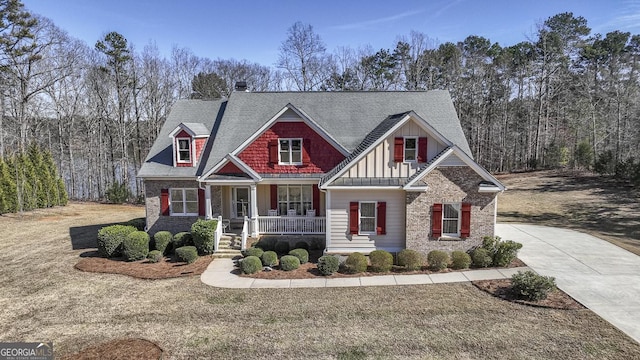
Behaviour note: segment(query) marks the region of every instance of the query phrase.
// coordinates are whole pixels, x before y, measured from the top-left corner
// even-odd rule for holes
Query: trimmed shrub
[[[150,263],[155,263],[159,262],[162,259],[163,255],[161,251],[157,250],[153,250],[148,253],[147,258],[148,259]]]
[[[522,244],[509,240],[498,243],[497,247],[496,252],[493,257],[493,265],[495,266],[504,267],[510,264],[517,256],[518,251],[522,248]]]
[[[149,251],[149,243],[150,237],[146,232],[142,231],[136,231],[129,233],[122,243],[123,247],[123,255],[127,261],[134,261],[144,259],[148,255]]]
[[[288,255],[290,255],[294,256],[298,258],[301,264],[307,263],[309,260],[309,254],[307,250],[301,248],[297,248],[290,251],[289,251]]]
[[[172,241],[172,245],[173,249],[176,249],[185,246],[193,246],[193,244],[192,237],[190,232],[180,232],[175,234]]]
[[[554,290],[556,286],[555,279],[552,277],[542,276],[530,271],[524,271],[526,272],[519,271],[518,273],[513,275],[511,279],[512,281],[511,290],[519,297],[529,301],[537,301],[546,299],[549,293]]]
[[[290,250],[290,246],[288,241],[284,241],[280,240],[282,241],[278,241],[275,243],[274,250],[275,252],[281,255],[288,254],[288,253]]]
[[[489,253],[489,251],[484,248],[480,247],[473,250],[471,254],[472,264],[476,267],[483,268],[487,267],[491,265],[493,261],[492,257]]]
[[[364,255],[358,252],[354,252],[349,255],[346,260],[344,265],[346,272],[351,273],[360,273],[366,271],[368,266],[367,259]]]
[[[248,256],[243,259],[240,263],[240,267],[243,273],[248,274],[252,274],[256,273],[261,270],[262,270],[262,263],[260,259],[258,257],[254,256]]]
[[[211,254],[214,252],[215,240],[215,231],[217,224],[217,220],[210,220],[198,219],[191,227],[191,233],[194,245],[200,253],[205,254]]]
[[[260,258],[263,254],[264,253],[263,249],[254,247],[250,247],[242,251],[242,254],[244,257],[253,256]]]
[[[465,252],[457,250],[458,251],[453,251],[451,254],[451,267],[454,269],[468,269],[472,261],[470,255]]]
[[[296,269],[299,268],[300,264],[300,260],[295,256],[291,255],[285,255],[280,258],[280,269],[286,271],[291,271]]]
[[[294,248],[295,249],[303,249],[309,251],[310,249],[310,244],[305,241],[299,241],[295,243]]]
[[[501,238],[498,236],[485,236],[484,235],[483,240],[481,247],[488,251],[488,252],[493,258],[493,254],[497,251],[498,244],[501,242]]]
[[[369,254],[369,258],[371,265],[371,270],[374,272],[386,272],[390,271],[393,265],[393,255],[387,251],[381,250],[374,250]]]
[[[273,251],[275,250],[275,246],[277,239],[273,237],[262,237],[258,242],[253,245],[253,247],[255,247],[263,249],[263,251]]]
[[[404,249],[398,253],[397,258],[397,262],[399,266],[403,266],[407,270],[412,271],[421,269],[424,263],[424,258],[422,254],[414,250]]]
[[[431,250],[427,255],[427,262],[429,266],[432,270],[439,271],[447,268],[450,261],[449,254],[443,251],[439,250]]]
[[[120,256],[122,253],[122,244],[128,234],[129,234],[137,230],[134,226],[119,225],[112,225],[101,228],[98,233],[97,240],[98,251],[101,256],[109,258]]]
[[[198,252],[196,247],[194,246],[183,246],[176,249],[175,248],[175,253],[177,260],[181,262],[185,262],[188,264],[190,264],[196,261],[198,257]]]
[[[319,272],[323,275],[328,276],[338,271],[339,267],[339,260],[336,256],[328,255],[324,255],[319,258],[317,265]]]
[[[142,231],[144,231],[146,226],[146,219],[144,218],[134,218],[122,224],[125,225],[130,226],[134,226],[137,230]]]
[[[263,266],[267,266],[272,267],[277,265],[278,263],[278,259],[277,254],[273,251],[267,251],[262,254],[261,258]]]
[[[153,236],[154,242],[154,246],[153,244],[154,249],[159,251],[163,254],[167,252],[167,248],[168,246],[171,242],[173,238],[173,235],[168,231],[159,231]]]

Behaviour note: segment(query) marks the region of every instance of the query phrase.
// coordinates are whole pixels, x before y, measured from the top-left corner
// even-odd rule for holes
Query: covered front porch
[[[246,179],[237,179],[233,181],[218,179],[201,183],[205,193],[205,216],[210,219],[217,218],[222,218],[225,226],[235,230],[245,230],[248,236],[255,237],[262,235],[326,234],[326,219],[324,211],[324,194],[320,192],[317,186],[317,180],[301,180],[294,184],[289,181],[271,181],[267,183],[259,183]]]

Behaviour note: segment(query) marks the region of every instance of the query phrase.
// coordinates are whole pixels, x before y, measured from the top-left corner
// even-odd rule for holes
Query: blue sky
[[[527,0],[459,0],[351,1],[345,0],[291,1],[243,0],[239,1],[151,0],[22,0],[29,10],[52,19],[56,25],[92,46],[102,36],[110,31],[118,31],[139,50],[153,40],[163,54],[168,55],[173,45],[189,48],[200,57],[245,59],[271,67],[277,60],[279,46],[286,37],[286,31],[296,21],[311,24],[324,41],[330,53],[340,46],[360,47],[369,44],[376,50],[383,48],[393,48],[400,35],[408,35],[412,29],[421,32],[440,43],[461,41],[469,35],[483,36],[504,46],[512,45],[531,37],[535,30],[535,25],[556,14],[567,11],[586,18],[594,34],[618,30],[640,34],[640,0]]]

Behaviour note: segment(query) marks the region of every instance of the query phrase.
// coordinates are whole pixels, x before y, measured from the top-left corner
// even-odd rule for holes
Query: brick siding
[[[483,236],[494,235],[494,229],[495,193],[478,193],[479,183],[483,180],[475,171],[467,167],[441,167],[434,170],[426,176],[422,181],[429,186],[426,192],[406,192],[406,247],[421,252],[425,254],[432,250],[443,250],[447,251],[460,250],[466,251],[480,244]],[[434,203],[452,203],[466,202],[471,204],[471,216],[470,237],[463,240],[439,240],[431,237],[431,216]]]

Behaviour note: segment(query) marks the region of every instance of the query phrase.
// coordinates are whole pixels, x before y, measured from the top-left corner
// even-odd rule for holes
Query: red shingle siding
[[[196,138],[195,141],[196,161],[197,162],[199,162],[205,145],[207,140],[207,138]]]
[[[217,170],[217,174],[243,174],[245,173],[234,164],[230,162],[229,162],[224,166],[218,171]]]
[[[277,122],[256,139],[238,155],[239,158],[258,173],[324,173],[329,171],[345,158],[343,155],[323,138],[307,125],[303,122]],[[281,165],[270,163],[269,148],[269,142],[281,138],[303,138],[303,145],[309,154],[309,164],[301,165]]]

